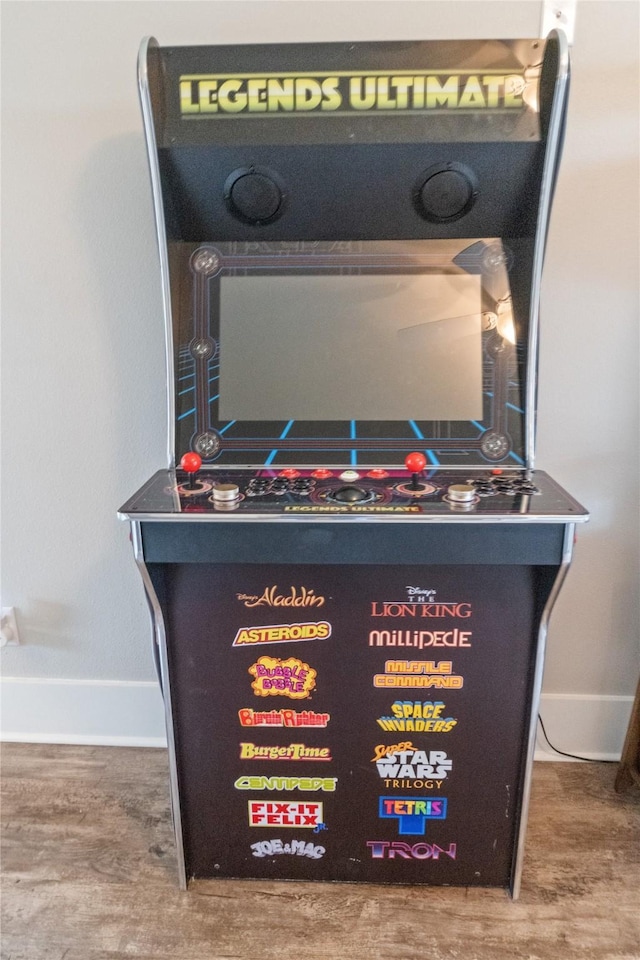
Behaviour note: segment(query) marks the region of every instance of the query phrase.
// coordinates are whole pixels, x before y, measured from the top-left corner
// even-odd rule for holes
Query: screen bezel
[[[452,466],[507,462],[511,466],[523,464],[525,366],[523,359],[526,330],[511,297],[511,275],[516,257],[500,238],[465,239],[360,241],[240,242],[208,244],[171,243],[172,265],[180,280],[172,306],[174,330],[175,451],[177,462],[187,449],[199,452],[205,465],[289,466],[394,465],[401,463],[408,448],[424,450],[430,464]],[[220,362],[220,282],[227,276],[341,275],[350,274],[463,273],[480,275],[482,288],[482,367],[483,415],[479,420],[281,421],[255,420],[233,421],[219,419],[216,386]]]

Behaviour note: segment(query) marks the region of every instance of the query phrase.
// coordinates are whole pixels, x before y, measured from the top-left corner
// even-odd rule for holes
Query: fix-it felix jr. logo
[[[391,818],[397,818],[399,827],[398,831],[399,835],[406,835],[423,836],[425,832],[425,822],[429,819],[446,819],[447,807],[447,799],[443,798],[433,799],[417,799],[401,797],[389,797],[381,796],[379,800],[379,817],[384,819]]]

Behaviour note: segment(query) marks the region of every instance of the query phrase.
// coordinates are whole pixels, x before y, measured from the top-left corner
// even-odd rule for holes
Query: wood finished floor
[[[620,796],[614,793],[615,765],[554,763],[537,764],[535,768],[522,894],[514,904],[502,890],[392,887],[235,881],[214,881],[186,894],[178,890],[167,793],[167,757],[163,750],[6,744],[3,748],[2,960],[249,960],[575,960],[640,960],[640,804],[637,793]]]

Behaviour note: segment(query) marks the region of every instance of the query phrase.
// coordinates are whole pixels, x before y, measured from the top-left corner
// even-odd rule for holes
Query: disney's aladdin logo
[[[287,593],[278,593],[278,584],[266,588],[260,596],[237,593],[237,599],[243,602],[244,606],[250,608],[261,606],[276,607],[292,607],[296,608],[307,607],[322,607],[325,603],[325,598],[315,594],[314,590],[302,586],[298,588],[292,585]]]

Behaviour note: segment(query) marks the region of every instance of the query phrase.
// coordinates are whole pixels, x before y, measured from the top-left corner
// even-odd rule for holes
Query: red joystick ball
[[[189,475],[189,488],[194,490],[195,484],[195,476],[202,466],[202,459],[197,453],[191,452],[187,452],[182,457],[180,463],[181,468]]]
[[[183,455],[180,462],[181,468],[186,472],[192,474],[199,471],[202,465],[202,459],[197,453],[189,452]]]
[[[407,470],[413,474],[419,473],[426,467],[426,458],[421,452],[412,452],[406,456],[404,463]]]

